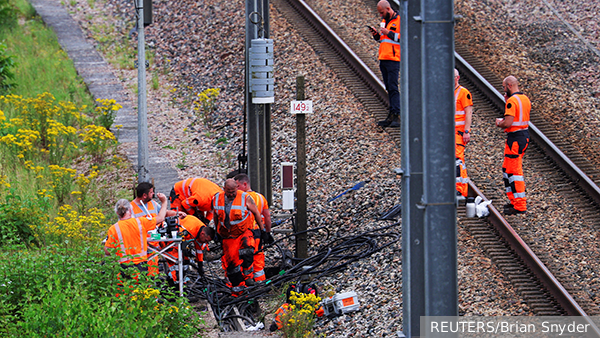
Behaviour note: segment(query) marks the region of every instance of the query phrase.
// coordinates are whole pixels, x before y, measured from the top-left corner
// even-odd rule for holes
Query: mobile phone
[[[366,27],[371,31],[375,31],[376,30],[372,27],[367,25]]]

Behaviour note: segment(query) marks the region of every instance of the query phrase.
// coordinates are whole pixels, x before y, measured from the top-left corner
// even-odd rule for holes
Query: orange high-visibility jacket
[[[400,61],[400,17],[398,13],[394,13],[394,15],[390,21],[386,23],[385,18],[382,22],[388,30],[392,31],[393,39],[386,35],[381,35],[379,41],[380,43],[378,60],[385,60]]]
[[[504,132],[510,133],[515,131],[528,129],[528,126],[530,119],[531,102],[530,102],[529,98],[520,92],[518,92],[513,94],[507,99],[505,109],[505,116],[513,116],[514,118],[513,122],[510,127],[506,128]]]
[[[229,227],[225,223],[225,194],[220,192],[215,195],[213,199],[213,208],[216,212],[218,219],[214,220],[217,225],[217,232],[224,238],[235,238],[244,233],[247,229],[251,229],[254,222],[254,216],[251,211],[247,208],[246,201],[248,194],[239,190],[238,190],[235,198],[232,204],[229,214]]]
[[[197,208],[202,211],[210,211],[210,209],[212,198],[216,193],[222,191],[221,187],[209,180],[204,178],[191,178],[175,183],[174,188],[182,207],[188,212],[193,208]]]
[[[465,108],[473,105],[472,98],[470,92],[465,88],[459,85],[455,90],[454,94],[455,102],[455,126],[456,130],[464,131],[465,127],[466,115]]]
[[[190,233],[189,237],[184,237],[185,240],[195,239],[203,227],[206,226],[204,223],[197,218],[193,216],[189,216],[181,219],[180,223],[181,227],[182,227]],[[203,254],[205,250],[208,250],[208,243],[199,243],[198,241],[194,241],[196,252],[196,257],[199,261],[203,261]]]
[[[132,261],[130,257],[123,256],[133,256],[133,264],[137,264],[147,260],[147,252],[148,248],[147,237],[147,232],[156,228],[156,218],[148,219],[143,217],[141,218],[133,218],[119,221],[109,228],[108,233],[108,238],[105,244],[106,247],[119,249],[117,255],[122,258],[118,262],[125,263]]]
[[[131,203],[133,213],[132,217],[135,218],[144,217],[148,218],[148,216],[153,217],[157,217],[158,213],[160,210],[160,206],[156,201],[152,200],[145,204],[137,204],[134,199]]]
[[[247,193],[251,196],[255,203],[257,207],[258,211],[261,216],[264,225],[264,218],[262,214],[264,210],[269,208],[268,203],[265,197],[261,194],[257,192],[253,191],[248,191]],[[251,229],[255,230],[260,228],[256,222],[256,219]]]

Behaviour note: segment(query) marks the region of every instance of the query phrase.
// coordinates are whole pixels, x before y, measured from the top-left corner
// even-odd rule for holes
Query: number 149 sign
[[[313,113],[312,105],[312,101],[308,100],[304,100],[306,101],[291,101],[291,111],[290,109],[291,114],[309,114]]]

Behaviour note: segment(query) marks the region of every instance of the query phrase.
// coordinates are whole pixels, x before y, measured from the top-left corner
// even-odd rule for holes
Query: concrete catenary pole
[[[144,0],[137,0],[137,22],[138,44],[138,60],[137,64],[138,72],[138,182],[149,182],[150,178],[149,176],[148,159],[148,125],[147,120],[146,81],[145,58],[144,18]]]
[[[424,267],[423,232],[424,212],[418,205],[423,194],[423,157],[422,84],[422,67],[409,67],[409,65],[421,65],[421,22],[413,19],[421,14],[420,0],[406,0],[401,3],[400,11],[401,17],[401,135],[402,191],[402,226],[403,268],[403,332],[408,337],[419,336],[420,328],[420,317],[425,313],[424,294]]]
[[[458,316],[457,248],[455,164],[454,109],[454,31],[453,0],[423,0],[421,5],[423,21],[422,30],[423,45],[422,65],[424,81],[423,86],[424,178],[424,196],[421,204],[425,211],[424,237],[425,267],[425,316]]]
[[[272,204],[272,172],[271,149],[271,108],[270,104],[256,104],[252,102],[251,90],[250,51],[252,40],[259,38],[269,38],[269,0],[246,0],[246,24],[245,57],[246,62],[245,73],[246,85],[245,96],[247,123],[248,149],[248,174],[252,185],[255,189],[266,197],[268,203]]]
[[[405,0],[401,2],[402,40],[402,161],[403,181],[402,185],[403,259],[403,332],[406,337],[422,336],[420,316],[457,316],[456,216],[454,158],[454,120],[453,77],[454,59],[453,0]]]

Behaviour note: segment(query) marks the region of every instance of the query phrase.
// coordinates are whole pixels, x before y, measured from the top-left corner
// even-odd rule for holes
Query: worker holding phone
[[[387,0],[380,0],[377,5],[377,10],[382,20],[379,27],[376,29],[370,26],[367,26],[375,40],[380,42],[378,57],[380,64],[380,68],[385,86],[388,93],[389,103],[389,112],[386,119],[377,123],[382,127],[398,128],[400,125],[399,121],[400,107],[400,98],[398,86],[398,82],[400,66],[400,17],[398,13],[392,9]]]

